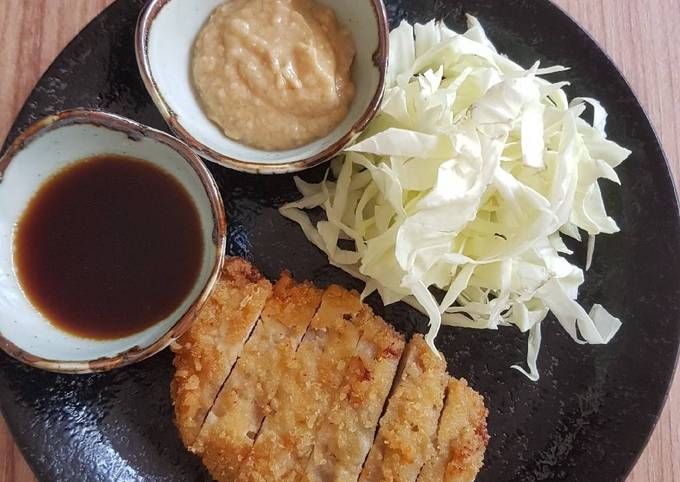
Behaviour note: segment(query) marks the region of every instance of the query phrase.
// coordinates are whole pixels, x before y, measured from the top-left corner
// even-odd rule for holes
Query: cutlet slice
[[[261,313],[265,303],[271,292],[271,284],[245,260],[238,258],[228,258],[214,290],[189,330],[173,344],[175,373],[171,385],[171,395],[175,410],[175,421],[184,445],[191,448],[207,414]]]
[[[361,474],[359,482],[414,482],[427,459],[434,451],[435,439],[439,418],[443,407],[444,393],[448,379],[445,360],[431,351],[424,339],[421,335],[415,335],[408,344],[401,364],[398,382],[388,402],[386,411],[380,421],[380,427]]]
[[[322,292],[309,283],[296,284],[285,272],[274,288],[272,296],[268,299],[260,319],[209,414],[194,446],[194,452],[203,453],[203,462],[215,480],[229,482],[235,480],[241,465],[249,453],[264,418],[270,401],[275,394],[287,366],[294,357],[301,340],[321,301]]]
[[[465,380],[451,379],[448,385],[447,395],[438,430],[436,453],[426,464],[421,473],[418,480],[422,482],[470,482],[474,481],[483,464],[484,453],[488,442],[488,435],[486,423],[488,411],[484,404],[484,398],[469,386]]]
[[[323,294],[321,304],[308,329],[294,358],[286,369],[276,395],[270,405],[272,412],[266,417],[252,449],[246,461],[242,466],[238,480],[242,482],[280,482],[295,481],[303,474],[313,447],[317,422],[327,411],[342,382],[346,370],[360,338],[361,328],[372,315],[370,309],[361,303],[358,294],[349,292],[337,286],[331,286]]]
[[[317,434],[313,453],[307,465],[307,469],[301,480],[307,482],[356,482],[360,473],[364,462],[373,442],[379,419],[394,379],[405,344],[403,337],[379,317],[375,316],[368,321],[345,376],[341,389]]]

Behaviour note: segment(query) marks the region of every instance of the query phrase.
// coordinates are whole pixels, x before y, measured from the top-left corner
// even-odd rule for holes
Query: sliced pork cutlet
[[[448,384],[446,400],[440,421],[437,435],[436,452],[425,465],[417,481],[424,482],[473,482],[482,467],[484,455],[488,441],[488,435],[486,421],[489,412],[485,406],[483,397],[469,386],[465,380],[451,379]]]
[[[351,361],[343,383],[330,410],[321,424],[316,436],[314,449],[301,480],[307,482],[356,482],[374,439],[379,419],[393,383],[405,344],[404,338],[379,317],[375,316],[367,322],[355,354]]]
[[[303,474],[313,447],[317,422],[328,410],[341,384],[360,337],[362,327],[372,316],[371,309],[362,304],[357,293],[347,291],[337,286],[331,286],[323,294],[321,304],[308,329],[294,358],[286,369],[276,395],[270,405],[272,412],[266,417],[247,460],[242,466],[238,481],[245,482],[282,482],[295,481]]]
[[[194,447],[196,453],[202,453],[204,463],[215,480],[229,482],[235,480],[241,465],[250,451],[267,411],[269,403],[275,393],[287,367],[294,358],[297,348],[321,301],[322,292],[309,283],[296,284],[285,272],[275,286],[272,295],[267,301],[259,322],[245,346],[233,370],[208,415]]]
[[[434,451],[436,432],[444,401],[444,394],[448,378],[445,360],[431,350],[421,335],[415,335],[408,344],[400,366],[397,384],[389,399],[386,410],[380,421],[378,432],[359,479],[362,482],[414,482],[428,458]]]
[[[241,258],[227,258],[221,274],[214,290],[189,330],[173,344],[175,373],[171,385],[171,395],[175,411],[175,421],[183,442],[187,448],[191,448],[214,401],[259,317],[271,292],[271,285],[257,270]]]

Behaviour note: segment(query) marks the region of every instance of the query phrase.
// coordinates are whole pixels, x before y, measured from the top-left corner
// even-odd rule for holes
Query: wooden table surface
[[[680,25],[680,0],[556,0],[559,4],[580,22],[610,54],[629,80],[650,115],[664,146],[676,179],[680,180],[680,50],[676,28]],[[0,140],[4,138],[13,120],[36,81],[67,43],[89,21],[113,0],[0,0],[0,90],[4,105],[0,113]],[[630,477],[628,482],[680,482],[680,374],[677,375],[667,404],[649,444]],[[0,416],[0,482],[30,482],[35,480]]]

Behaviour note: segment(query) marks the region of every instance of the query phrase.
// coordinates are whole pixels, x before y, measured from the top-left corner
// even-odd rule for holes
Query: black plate
[[[608,58],[581,29],[549,1],[529,0],[390,0],[388,8],[393,27],[402,17],[416,22],[443,16],[452,27],[463,28],[463,12],[476,14],[500,49],[528,67],[536,59],[572,66],[570,95],[598,96],[610,112],[609,136],[634,151],[630,159],[618,170],[625,189],[605,187],[607,205],[623,230],[621,234],[599,237],[595,262],[580,297],[585,306],[598,301],[625,320],[620,332],[609,346],[577,346],[553,320],[545,324],[543,349],[539,361],[542,379],[533,384],[508,366],[525,358],[526,340],[514,329],[484,332],[443,328],[439,341],[453,374],[466,377],[488,399],[491,439],[480,481],[596,480],[623,481],[649,437],[661,409],[673,374],[680,336],[680,225],[674,187],[659,143],[638,101]],[[0,354],[0,404],[19,445],[41,481],[120,480],[171,481],[207,479],[199,461],[184,450],[173,426],[168,386],[171,374],[171,355],[166,351],[145,362],[109,373],[84,376],[57,375],[30,369]],[[65,49],[33,91],[9,135],[10,141],[26,125],[51,112],[78,106],[102,108],[160,128],[165,128],[138,75],[133,48],[133,30],[142,0],[119,0],[103,13]],[[241,174],[210,164],[222,192],[230,224],[228,251],[251,259],[269,277],[275,278],[283,267],[322,286],[332,282],[359,288],[358,282],[328,266],[324,257],[306,241],[298,228],[278,215],[276,207],[297,197],[291,176],[267,177]],[[399,305],[383,310],[387,318],[404,331],[425,330],[424,318]],[[312,177],[322,174],[323,167],[305,175]]]

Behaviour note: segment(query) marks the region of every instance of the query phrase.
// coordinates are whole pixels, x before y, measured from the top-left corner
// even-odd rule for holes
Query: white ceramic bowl
[[[160,351],[187,329],[214,286],[223,262],[226,233],[224,211],[217,186],[201,160],[185,145],[168,135],[118,116],[94,111],[77,110],[66,112],[45,118],[24,131],[0,159],[0,321],[0,347],[10,355],[32,366],[58,372],[81,373],[106,370],[139,361]],[[18,281],[13,256],[15,226],[30,200],[45,181],[67,165],[84,158],[101,154],[114,154],[135,157],[151,162],[173,176],[187,191],[198,209],[204,241],[204,255],[199,276],[190,293],[170,316],[143,331],[124,338],[112,340],[96,340],[77,337],[54,326],[31,304]]]
[[[352,69],[353,81],[356,87],[356,96],[345,119],[327,136],[299,148],[282,151],[266,151],[246,146],[226,137],[220,129],[206,117],[195,95],[190,76],[191,51],[195,39],[212,12],[223,0],[150,0],[140,14],[136,36],[136,54],[141,75],[152,98],[174,133],[202,156],[219,164],[241,171],[266,174],[292,172],[311,167],[331,158],[365,127],[378,108],[382,97],[387,64],[388,28],[384,6],[381,0],[316,0],[334,9],[340,23],[349,28],[354,38],[357,52]]]

